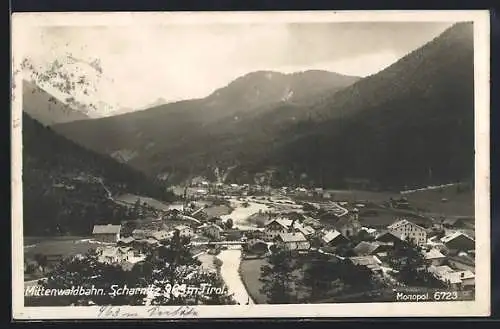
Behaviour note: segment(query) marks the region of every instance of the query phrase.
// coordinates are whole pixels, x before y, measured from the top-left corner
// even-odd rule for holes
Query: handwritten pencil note
[[[171,308],[161,308],[158,306],[147,307],[140,313],[124,309],[123,307],[115,306],[102,306],[98,310],[97,318],[141,318],[145,317],[156,318],[187,318],[198,317],[199,314],[196,308],[192,306],[181,306],[170,309]]]

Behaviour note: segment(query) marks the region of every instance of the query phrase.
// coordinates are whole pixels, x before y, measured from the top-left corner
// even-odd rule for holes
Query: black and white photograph
[[[366,13],[295,12],[241,13],[57,13],[19,14],[13,17],[12,88],[13,298],[14,316],[24,319],[49,318],[96,318],[297,317],[444,315],[454,316],[489,315],[489,284],[489,16],[484,11]]]

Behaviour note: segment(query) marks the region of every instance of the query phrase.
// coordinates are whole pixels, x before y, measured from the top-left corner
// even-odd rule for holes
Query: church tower
[[[354,208],[351,213],[351,219],[354,221],[358,221],[359,219],[359,210],[356,208]]]

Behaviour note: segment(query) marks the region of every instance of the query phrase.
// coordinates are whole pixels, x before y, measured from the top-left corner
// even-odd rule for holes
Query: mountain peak
[[[321,70],[309,70],[302,72],[285,73],[268,70],[260,70],[248,73],[232,81],[225,87],[215,90],[208,98],[210,107],[227,105],[236,108],[245,108],[249,109],[259,107],[265,104],[270,104],[282,102],[291,102],[299,100],[311,95],[329,91],[333,92],[346,87],[357,81],[358,77],[345,76],[340,74]]]
[[[21,68],[24,79],[32,83],[74,110],[76,112],[80,112],[89,117],[102,117],[114,111],[117,107],[113,91],[114,81],[103,74],[99,59],[89,61],[77,58],[71,55],[65,55],[57,58],[50,62],[36,62],[29,58],[25,58],[21,64]]]
[[[54,96],[50,94],[33,82],[27,80],[23,80],[22,92],[23,98],[23,111],[27,113],[40,122],[45,125],[50,125],[60,123],[64,123],[72,121],[89,119],[90,117],[82,111],[78,111],[64,103]]]

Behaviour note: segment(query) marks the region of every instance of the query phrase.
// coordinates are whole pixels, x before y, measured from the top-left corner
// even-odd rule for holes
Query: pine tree
[[[231,229],[233,226],[233,220],[230,218],[225,222],[225,226],[227,229]]]
[[[305,264],[304,276],[302,282],[305,286],[309,288],[309,301],[315,301],[321,299],[328,292],[329,288],[329,284],[331,281],[331,274],[328,270],[327,265],[327,256],[321,254],[311,260],[310,264]]]
[[[295,266],[293,261],[289,252],[282,250],[277,250],[272,253],[268,259],[269,264],[263,265],[261,268],[261,274],[260,281],[264,282],[261,292],[267,295],[268,302],[272,304],[280,304],[291,303],[296,300],[294,293],[293,285],[297,278],[293,273]]]

